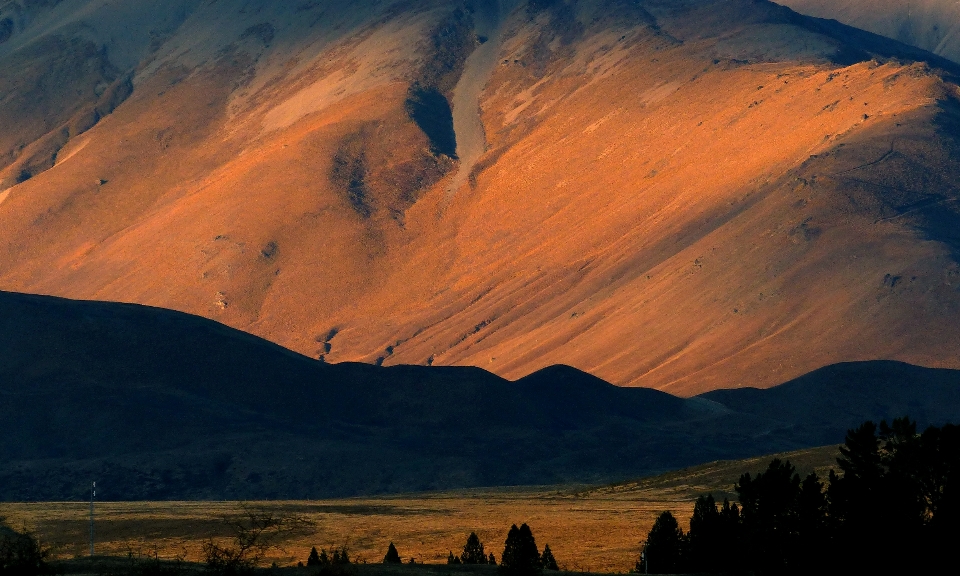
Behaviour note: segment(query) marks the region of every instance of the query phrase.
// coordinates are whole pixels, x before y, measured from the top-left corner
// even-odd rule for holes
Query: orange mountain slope
[[[745,385],[768,387],[830,363],[883,358],[960,369],[960,283],[957,188],[960,166],[958,89],[935,58],[837,28],[828,30],[775,4],[745,0],[622,0],[457,2],[222,2],[139,0],[143,11],[111,11],[106,0],[65,0],[34,6],[0,46],[0,125],[17,127],[1,138],[0,289],[155,305],[207,316],[325,361],[476,365],[513,379],[557,362],[572,365],[618,384],[646,386],[681,394]],[[75,72],[72,85],[52,81],[56,66]],[[464,152],[481,139],[481,157]]]

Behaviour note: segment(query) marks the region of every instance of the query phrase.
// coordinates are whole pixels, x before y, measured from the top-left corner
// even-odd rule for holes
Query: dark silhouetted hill
[[[744,457],[842,441],[845,428],[865,419],[909,414],[924,423],[955,419],[960,412],[960,373],[883,362],[832,366],[771,390],[721,390],[687,400],[649,389],[617,387],[565,365],[550,367],[513,382],[477,368],[325,364],[291,352],[266,341],[195,316],[137,305],[78,301],[0,292],[0,498],[7,500],[79,499],[96,480],[105,499],[244,498],[303,498],[482,486],[618,480],[724,458]]]

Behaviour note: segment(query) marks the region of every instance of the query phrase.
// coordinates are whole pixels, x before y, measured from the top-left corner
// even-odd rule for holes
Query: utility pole
[[[94,546],[94,504],[96,493],[96,484],[97,483],[93,482],[91,493],[90,508],[90,557],[94,556],[95,547]]]

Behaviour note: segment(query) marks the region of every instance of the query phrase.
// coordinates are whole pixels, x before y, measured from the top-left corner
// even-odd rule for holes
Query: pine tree
[[[456,556],[450,550],[450,552],[447,559],[447,564],[450,565],[457,565],[461,564],[461,560],[460,557]]]
[[[493,553],[491,552],[488,557],[487,564],[494,566],[498,565],[497,564],[496,559]]]
[[[321,563],[319,555],[317,549],[314,547],[312,547],[307,560],[306,565],[309,566],[319,566]]]
[[[742,520],[746,536],[751,544],[746,553],[754,570],[767,573],[783,573],[793,566],[800,551],[798,547],[800,478],[789,461],[774,459],[765,471],[752,478],[749,473],[742,475],[736,488],[742,505]]]
[[[504,552],[501,557],[500,568],[501,573],[517,576],[525,576],[539,573],[541,569],[540,562],[540,555],[530,528],[524,522],[519,529],[515,524],[511,528],[506,539]]]
[[[699,497],[695,504],[693,514],[690,521],[689,542],[689,568],[694,571],[714,571],[715,564],[723,550],[718,550],[721,522],[720,512],[712,495]]]
[[[388,549],[382,563],[387,564],[397,564],[402,563],[400,556],[396,548],[392,542],[389,543]]]
[[[667,511],[660,514],[648,535],[643,549],[644,565],[648,574],[674,574],[680,572],[682,561],[682,548],[684,535],[672,513]]]
[[[559,567],[556,561],[548,544],[546,544],[543,552],[541,556],[541,565],[543,569],[548,570],[555,571],[559,571]]]
[[[484,546],[475,532],[471,532],[467,540],[460,557],[463,564],[487,564],[487,557],[484,550]]]

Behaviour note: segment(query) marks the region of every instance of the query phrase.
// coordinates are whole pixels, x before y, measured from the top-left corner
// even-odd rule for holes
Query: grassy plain
[[[633,567],[642,540],[660,511],[671,510],[685,523],[699,494],[712,493],[717,497],[732,496],[732,487],[742,472],[764,469],[771,456],[742,461],[716,462],[631,482],[591,487],[566,486],[483,489],[452,492],[319,501],[220,502],[138,502],[96,503],[97,554],[116,556],[153,556],[200,561],[202,544],[211,539],[227,541],[230,535],[229,520],[246,510],[267,511],[303,520],[305,528],[289,534],[264,562],[287,566],[306,559],[311,546],[330,548],[346,544],[358,562],[379,563],[390,541],[394,542],[405,561],[412,557],[423,563],[443,563],[450,551],[459,551],[470,531],[476,531],[488,550],[499,558],[509,525],[522,522],[529,523],[540,547],[548,543],[562,567],[570,571],[625,572]],[[0,515],[13,528],[28,528],[53,550],[55,558],[68,559],[88,554],[89,504],[75,503],[0,503]],[[795,464],[802,474],[815,470],[822,475],[834,462],[837,448],[832,446],[780,455]]]

